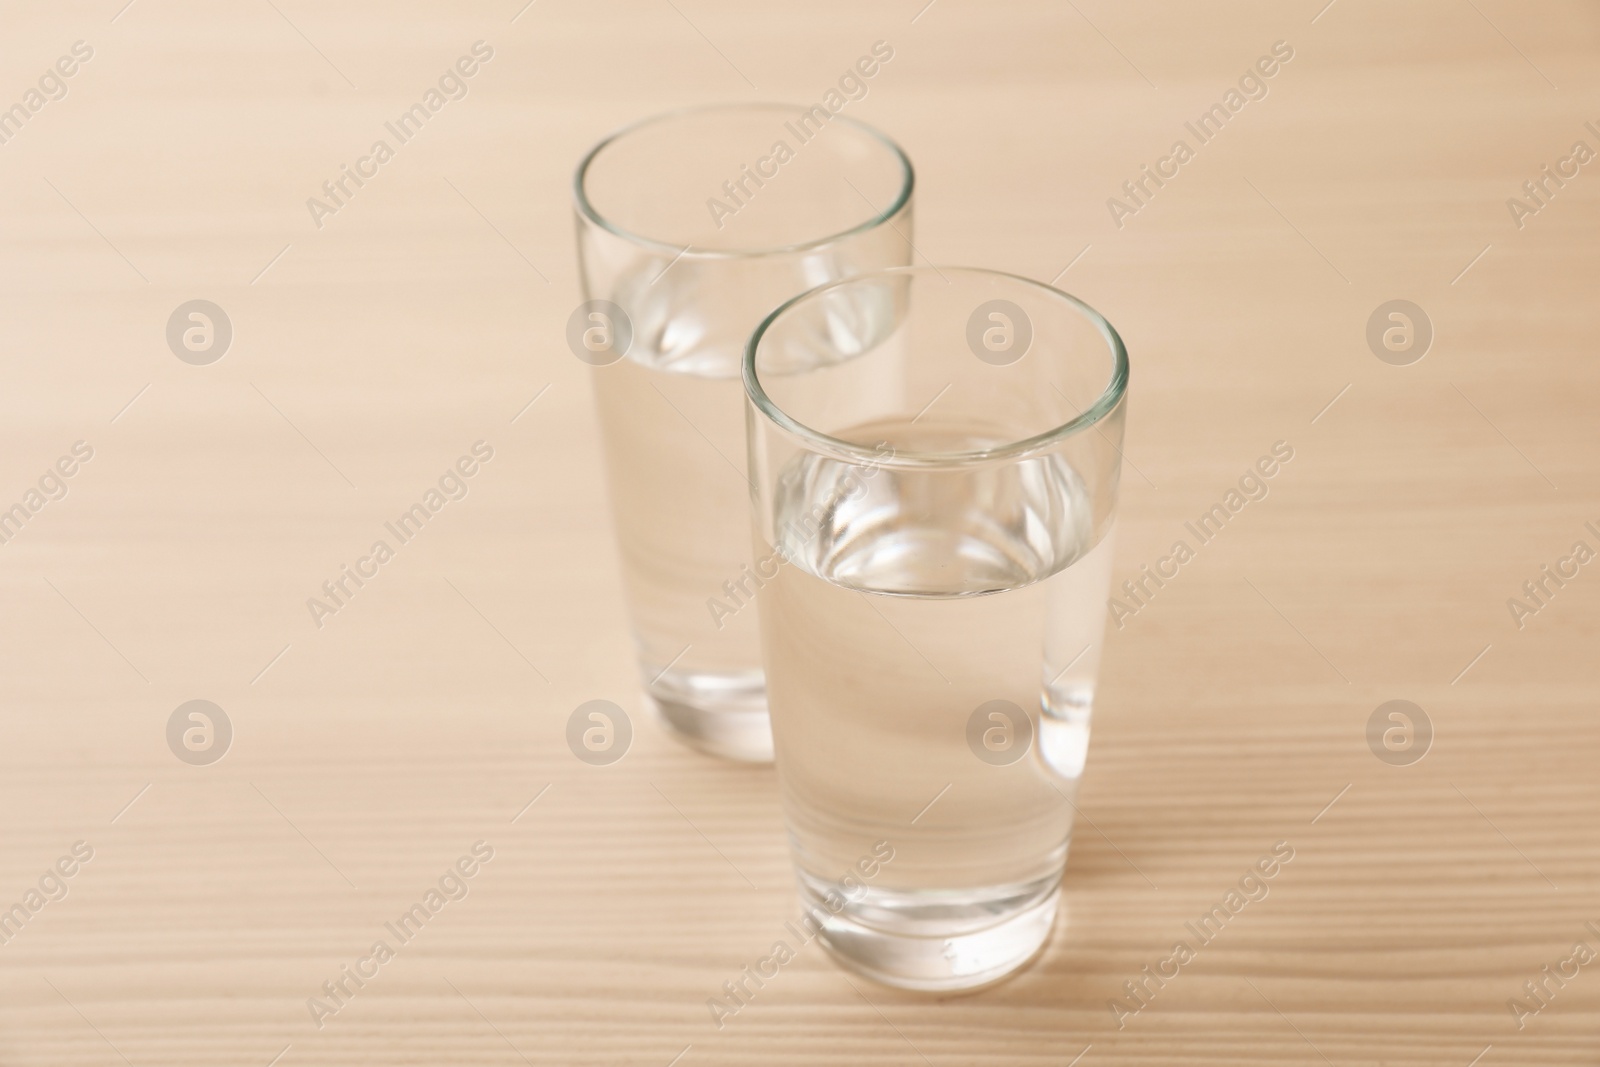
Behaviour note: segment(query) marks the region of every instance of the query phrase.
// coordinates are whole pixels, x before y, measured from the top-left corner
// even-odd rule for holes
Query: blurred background
[[[353,4],[109,2],[7,5],[0,48],[0,501],[0,591],[0,1061],[8,1065],[397,1063],[734,1064],[1592,1063],[1600,1011],[1600,914],[1596,693],[1600,468],[1594,340],[1600,193],[1600,10],[1583,2],[927,3],[740,5],[709,0]],[[916,262],[986,266],[1053,282],[1104,312],[1125,337],[1133,366],[1115,585],[1136,580],[1267,455],[1293,456],[1157,593],[1114,607],[1061,922],[1042,958],[1003,986],[940,1002],[861,983],[809,946],[719,1028],[706,1005],[779,939],[796,906],[772,770],[718,763],[668,742],[640,704],[606,503],[587,368],[565,345],[566,320],[579,303],[569,179],[580,154],[613,128],[669,107],[720,100],[816,101],[880,41],[894,52],[847,112],[895,137],[917,165]],[[1173,977],[1150,982],[1179,939],[1282,842],[1294,859]],[[464,456],[477,460],[466,487],[359,585],[341,576]],[[574,707],[601,698],[632,715],[632,747],[604,767],[575,758],[563,734]],[[168,730],[177,709],[199,699],[215,732],[202,757]],[[435,889],[448,902],[403,943],[385,927]],[[442,97],[421,129],[388,130],[433,89]],[[217,332],[183,343],[195,306]]]

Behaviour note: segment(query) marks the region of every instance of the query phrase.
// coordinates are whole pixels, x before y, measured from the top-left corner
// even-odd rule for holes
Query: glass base
[[[722,673],[673,671],[661,672],[643,664],[647,694],[668,731],[688,745],[710,755],[741,762],[770,763],[773,759],[773,745],[766,703],[764,676],[760,671]]]
[[[827,901],[840,902],[843,891],[833,883],[799,875],[802,909],[821,927],[818,938],[841,965],[879,983],[898,988],[929,992],[972,991],[1002,980],[1032,960],[1047,942],[1060,902],[1060,874],[1027,884],[958,891],[901,892],[868,888],[834,912]]]

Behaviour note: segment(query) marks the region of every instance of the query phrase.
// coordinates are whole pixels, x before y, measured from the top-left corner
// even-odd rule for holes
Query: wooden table
[[[1600,550],[1600,373],[1594,360],[1600,167],[1585,165],[1534,203],[1521,186],[1600,142],[1599,12],[1582,2],[974,3],[740,5],[717,0],[350,5],[101,0],[8,7],[0,50],[0,106],[23,103],[1,148],[0,508],[24,505],[1,547],[0,908],[53,894],[0,944],[0,1064],[584,1064],[1592,1064],[1600,1050],[1600,965],[1565,964],[1579,940],[1600,953],[1600,728],[1595,715],[1600,565],[1561,564],[1578,540]],[[642,712],[614,560],[587,375],[561,338],[577,300],[568,186],[572,163],[602,132],[664,106],[712,100],[817,98],[879,39],[895,51],[852,112],[898,137],[919,166],[916,244],[921,256],[1055,279],[1121,327],[1135,365],[1116,581],[1138,577],[1280,440],[1294,458],[1110,638],[1062,923],[1035,966],[994,990],[934,1002],[848,978],[813,944],[719,1031],[705,1003],[775,940],[796,910],[772,772],[714,762],[677,747]],[[1295,857],[1135,1013],[1123,985],[1154,966],[1280,840]],[[633,749],[610,767],[579,763],[562,740],[568,713],[588,699],[614,699],[635,717]],[[481,440],[494,455],[391,560],[362,563],[372,542]],[[480,40],[494,52],[391,158],[363,163],[372,143]],[[187,700],[213,701],[232,725],[226,759],[190,766],[168,749],[168,719]],[[177,359],[165,332],[175,308],[199,298],[223,308],[233,332],[224,357],[208,364]],[[1410,700],[1432,724],[1427,757],[1379,759],[1366,731],[1377,707]],[[1417,355],[1368,347],[1368,318],[1399,298],[1421,306],[1434,336]],[[387,930],[464,856],[474,875],[407,941]],[[1294,54],[1232,111],[1226,95],[1278,41]],[[321,613],[306,607],[348,565],[370,573]],[[1545,564],[1578,572],[1533,602],[1522,591]],[[1229,121],[1203,142],[1187,126],[1220,102]],[[1122,188],[1148,164],[1169,174],[1131,203]],[[369,174],[331,203],[342,164]]]

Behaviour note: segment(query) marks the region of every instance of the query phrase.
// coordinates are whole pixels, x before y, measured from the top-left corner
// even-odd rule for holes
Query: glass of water
[[[703,751],[734,759],[764,761],[773,757],[753,595],[762,580],[751,560],[740,365],[746,340],[764,316],[789,297],[823,283],[910,262],[912,167],[901,149],[874,129],[823,108],[760,104],[709,106],[667,113],[624,129],[593,147],[577,168],[574,183],[584,303],[569,318],[567,340],[574,353],[591,364],[614,521],[644,687],[662,719],[679,737]],[[839,330],[871,338],[888,327],[883,306],[867,301],[840,307]]]
[[[749,343],[744,366],[754,506],[754,566],[770,574],[758,595],[776,761],[807,926],[843,964],[885,984],[924,990],[970,989],[999,979],[1034,957],[1052,929],[1071,835],[1076,787],[1084,765],[1106,614],[1128,373],[1125,347],[1106,319],[1069,294],[1016,276],[975,269],[903,268],[830,283],[787,302],[764,321]],[[892,327],[867,338],[850,329],[848,309],[868,305],[891,308]]]

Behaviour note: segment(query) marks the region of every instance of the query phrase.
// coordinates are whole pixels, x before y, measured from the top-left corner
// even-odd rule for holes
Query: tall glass
[[[1128,371],[1125,347],[1105,319],[1075,298],[1035,281],[972,268],[906,268],[830,283],[787,302],[766,319],[750,341],[744,368],[754,507],[754,566],[764,575],[759,604],[777,766],[807,927],[847,966],[889,985],[926,990],[967,989],[997,980],[1032,958],[1052,929],[1071,834],[1074,796],[1084,763],[1106,614]],[[866,302],[892,307],[892,328],[863,345],[839,312]]]
[[[740,364],[745,343],[760,320],[783,300],[817,285],[910,261],[912,169],[903,152],[880,132],[823,108],[765,104],[710,106],[668,113],[626,128],[596,145],[576,168],[575,183],[579,263],[585,301],[569,319],[568,338],[575,354],[594,365],[593,381],[606,458],[612,509],[644,686],[664,722],[685,742],[716,755],[755,762],[772,759],[751,567]],[[869,335],[882,328],[880,306],[865,302],[840,309],[843,329]]]

